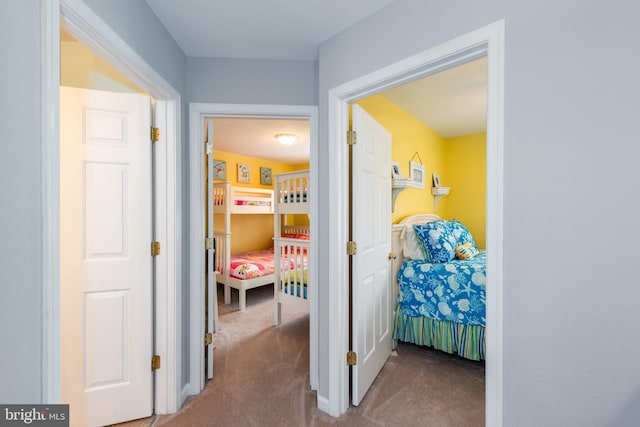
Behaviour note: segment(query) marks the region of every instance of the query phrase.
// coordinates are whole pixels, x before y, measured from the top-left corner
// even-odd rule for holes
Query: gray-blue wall
[[[185,64],[186,57],[144,0],[83,0],[86,4],[138,54],[174,88],[184,96],[186,95]]]
[[[41,329],[42,313],[41,280],[42,270],[41,243],[41,218],[42,214],[40,164],[40,116],[40,24],[39,1],[3,0],[1,4],[0,27],[3,41],[0,45],[0,56],[2,63],[0,70],[0,128],[3,132],[0,149],[0,402],[39,402],[42,382],[41,357]]]
[[[249,104],[303,105],[317,105],[317,63],[312,61],[236,59],[230,58],[187,58],[187,94],[190,102]]]
[[[503,18],[506,22],[504,220],[504,426],[577,426],[638,425],[640,421],[640,308],[640,283],[636,248],[640,237],[639,167],[640,149],[640,59],[638,51],[640,4],[626,1],[592,2],[541,0],[534,2],[400,0],[321,45],[319,63],[320,181],[325,181],[331,172],[323,142],[328,138],[326,90]],[[329,190],[320,186],[320,221],[327,219]],[[327,265],[327,240],[320,238],[320,265]],[[329,360],[320,353],[320,379],[325,379]],[[327,282],[326,270],[320,266],[320,283]],[[321,351],[328,349],[326,333],[319,345]],[[321,394],[326,394],[326,384],[321,383]]]

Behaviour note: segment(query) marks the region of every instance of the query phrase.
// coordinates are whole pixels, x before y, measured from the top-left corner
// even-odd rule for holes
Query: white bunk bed
[[[304,214],[308,216],[310,211],[309,176],[309,170],[274,175],[275,206],[274,227],[275,283],[274,295],[275,299],[275,321],[277,326],[281,324],[281,306],[284,304],[308,310],[309,289],[311,285],[308,280],[309,249],[310,245],[309,234],[309,226],[295,226],[285,225],[287,215]]]
[[[215,269],[217,273],[217,282],[222,283],[224,287],[225,304],[229,304],[231,300],[231,288],[237,289],[239,293],[239,309],[244,312],[246,305],[246,291],[253,288],[274,283],[274,275],[272,271],[250,278],[233,277],[237,272],[237,267],[232,268],[232,260],[236,257],[248,260],[257,255],[269,270],[273,270],[273,254],[271,250],[231,255],[231,215],[238,214],[274,214],[274,205],[273,190],[268,189],[232,186],[230,182],[214,183],[213,210],[214,214],[224,214],[224,231],[214,231],[215,257]]]

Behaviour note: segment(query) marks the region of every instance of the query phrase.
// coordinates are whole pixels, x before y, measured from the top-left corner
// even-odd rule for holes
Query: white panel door
[[[391,250],[391,135],[359,106],[354,105],[352,110],[353,128],[357,135],[357,142],[353,147],[353,165],[352,174],[353,192],[352,231],[353,239],[357,244],[357,253],[353,257],[352,281],[353,285],[352,301],[353,319],[352,329],[353,349],[357,354],[357,362],[352,371],[352,405],[358,405],[366,393],[391,353],[392,347],[392,307],[389,254]]]
[[[70,404],[70,421],[73,426],[95,426],[111,424],[152,415],[152,260],[150,249],[152,234],[151,181],[150,97],[136,94],[120,94],[73,88],[61,87],[60,129],[61,135],[60,163],[61,317],[62,402]]]

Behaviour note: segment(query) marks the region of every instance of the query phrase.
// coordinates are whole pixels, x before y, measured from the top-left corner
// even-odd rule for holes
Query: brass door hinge
[[[151,141],[154,142],[158,142],[160,139],[160,132],[159,128],[153,127],[151,127],[150,133]]]
[[[206,333],[204,338],[204,342],[205,346],[211,345],[212,343],[212,333]]]
[[[206,155],[211,155],[213,152],[213,144],[208,142],[205,144],[206,150]]]
[[[160,242],[155,241],[151,243],[151,254],[152,256],[156,256],[160,255],[161,250],[161,246]]]
[[[347,132],[347,144],[350,145],[355,145],[357,142],[357,136],[355,131],[351,130],[350,130],[348,131]]]
[[[347,360],[347,365],[352,366],[357,365],[357,354],[354,352],[353,351],[349,351],[346,356]]]
[[[211,237],[207,237],[205,240],[205,250],[213,250],[213,240]]]
[[[357,245],[355,241],[348,241],[346,247],[347,255],[355,255],[357,252]]]
[[[161,359],[159,355],[153,355],[152,357],[151,366],[151,370],[154,371],[160,369],[161,365]]]

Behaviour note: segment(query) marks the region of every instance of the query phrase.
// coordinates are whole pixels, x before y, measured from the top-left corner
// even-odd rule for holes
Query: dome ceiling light
[[[284,145],[291,145],[297,140],[298,136],[294,134],[282,133],[281,134],[277,134],[275,135],[275,139],[279,142]]]

